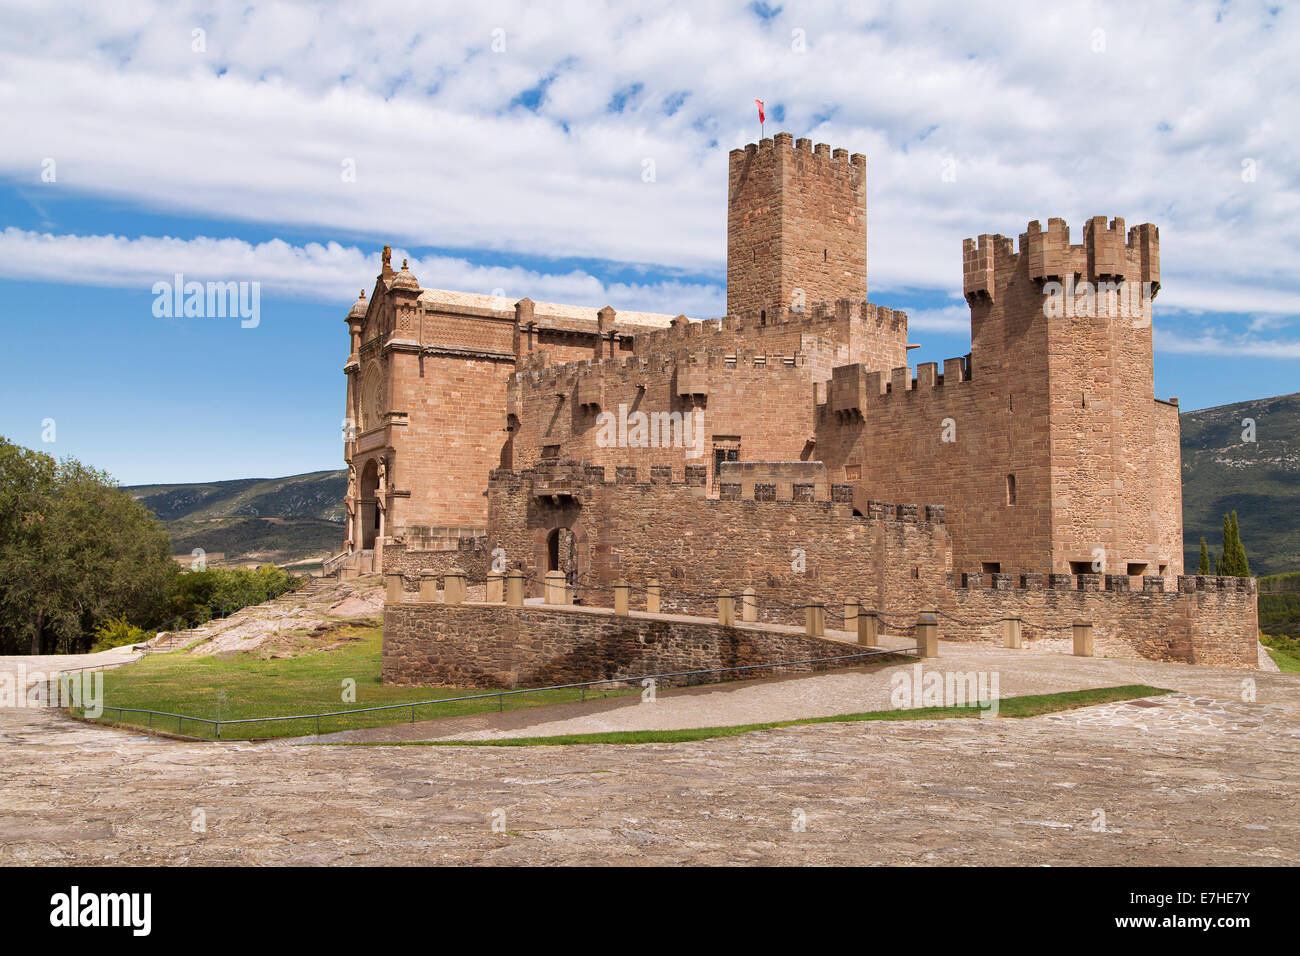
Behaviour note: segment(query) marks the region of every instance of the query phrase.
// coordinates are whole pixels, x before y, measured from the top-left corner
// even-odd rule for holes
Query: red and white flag
[[[754,99],[757,106],[760,123],[764,123],[765,121],[764,102],[760,99]]]

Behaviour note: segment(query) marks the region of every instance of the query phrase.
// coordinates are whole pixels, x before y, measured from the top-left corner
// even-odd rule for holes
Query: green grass
[[[345,710],[490,693],[480,689],[435,688],[386,685],[381,682],[381,627],[375,622],[358,622],[327,634],[330,642],[343,642],[333,650],[307,652],[291,658],[263,659],[257,651],[223,657],[195,657],[180,651],[149,656],[131,666],[104,671],[104,712],[99,722],[147,727],[194,737],[213,738],[212,726],[192,720],[177,721],[176,717],[148,717],[143,714],[117,714],[111,707],[129,707],[210,719],[284,716]],[[414,719],[423,720],[566,702],[584,699],[582,689],[542,691],[481,700],[417,706]],[[221,727],[221,739],[299,736],[317,732],[314,718]],[[411,709],[404,709],[322,718],[319,731],[325,733],[411,721]],[[635,690],[593,691],[588,688],[586,700],[639,693]],[[355,680],[355,702],[343,703],[343,680]]]
[[[1282,673],[1300,673],[1300,656],[1282,649],[1266,646],[1266,650]]]
[[[980,708],[953,706],[864,712],[826,717],[740,725],[672,730],[632,731],[466,741],[366,742],[374,746],[556,746],[587,744],[626,744],[677,743],[743,735],[755,731],[813,724],[870,721],[904,721],[979,717]],[[1051,694],[1006,698],[999,701],[999,717],[1023,718],[1099,704],[1163,695],[1173,691],[1145,685],[1123,685]]]

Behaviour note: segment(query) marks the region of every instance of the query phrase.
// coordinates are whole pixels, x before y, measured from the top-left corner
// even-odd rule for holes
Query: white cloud
[[[1161,226],[1164,288],[1156,307],[1300,315],[1300,236],[1293,226],[1300,211],[1300,62],[1296,10],[1193,4],[1079,3],[1045,12],[1035,3],[952,6],[909,3],[866,12],[853,2],[785,9],[767,24],[745,9],[682,3],[554,8],[537,3],[413,6],[383,1],[359,5],[188,3],[14,6],[0,9],[0,111],[11,134],[0,137],[0,175],[55,197],[94,197],[154,210],[419,247],[642,262],[720,281],[724,267],[726,151],[755,138],[754,96],[786,115],[767,124],[868,154],[871,288],[960,290],[960,240],[986,231],[1017,235],[1028,219],[1064,216],[1079,230],[1088,215],[1116,215]],[[629,286],[630,307],[718,313],[716,289],[689,281],[682,287]],[[345,248],[303,246],[283,259],[299,287],[352,268]],[[425,270],[469,289],[503,285],[454,256]],[[591,299],[594,277],[559,271],[536,280],[560,297]],[[537,114],[511,103],[545,81],[548,85]],[[249,253],[213,243],[208,270]],[[642,85],[620,114],[606,112],[616,91]],[[40,162],[57,160],[58,182],[40,185]],[[807,53],[791,51],[791,30],[806,31]],[[342,182],[341,162],[356,159],[357,182]],[[640,180],[644,158],[655,160],[656,183]],[[940,178],[945,156],[956,161],[955,183]],[[205,29],[206,52],[191,50],[194,28]],[[348,289],[374,271],[359,261]],[[494,29],[504,30],[505,51],[490,50]],[[685,94],[679,110],[668,116],[664,100]],[[60,203],[44,203],[58,231]]]
[[[0,233],[0,275],[8,278],[150,290],[156,281],[170,281],[176,272],[201,282],[222,280],[257,281],[263,285],[263,293],[330,303],[344,313],[363,285],[368,295],[380,265],[377,252],[337,243],[294,245],[279,239],[253,244],[237,238],[197,238],[54,235],[9,228]],[[609,305],[626,310],[683,312],[693,317],[719,316],[725,312],[725,292],[719,285],[666,280],[641,284],[605,282],[579,269],[552,274],[516,267],[482,266],[457,257],[429,256],[410,259],[409,266],[423,287],[487,293],[500,288],[507,297],[598,307]],[[407,257],[404,249],[393,250],[396,261]]]
[[[1238,334],[1222,330],[1204,330],[1188,333],[1174,331],[1158,327],[1154,330],[1156,350],[1168,353],[1233,357],[1262,358],[1287,360],[1300,359],[1300,340],[1272,339],[1262,339],[1250,333]]]

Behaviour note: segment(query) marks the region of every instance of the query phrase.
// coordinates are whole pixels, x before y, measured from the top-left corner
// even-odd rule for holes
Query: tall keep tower
[[[778,133],[775,137],[731,151],[729,161],[728,254],[727,290],[729,315],[784,307],[795,310],[819,302],[866,298],[866,207],[865,156],[802,139],[795,141],[790,133]]]

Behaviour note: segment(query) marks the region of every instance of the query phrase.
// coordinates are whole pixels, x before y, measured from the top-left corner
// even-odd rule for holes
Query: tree
[[[147,626],[162,618],[178,569],[171,557],[169,536],[153,515],[125,492],[107,475],[70,458],[61,461],[0,439],[0,653],[80,652],[90,647],[95,629],[116,616],[138,626]]]
[[[1251,573],[1244,546],[1241,541],[1237,515],[1235,511],[1224,515],[1223,538],[1223,551],[1216,573],[1223,576],[1249,577]]]
[[[1232,521],[1234,544],[1234,556],[1233,575],[1241,577],[1250,577],[1251,573],[1248,558],[1241,538],[1237,514],[1235,509],[1232,513]]]
[[[1206,539],[1202,535],[1200,543],[1200,556],[1198,574],[1204,576],[1210,574],[1210,561],[1208,552]]]

